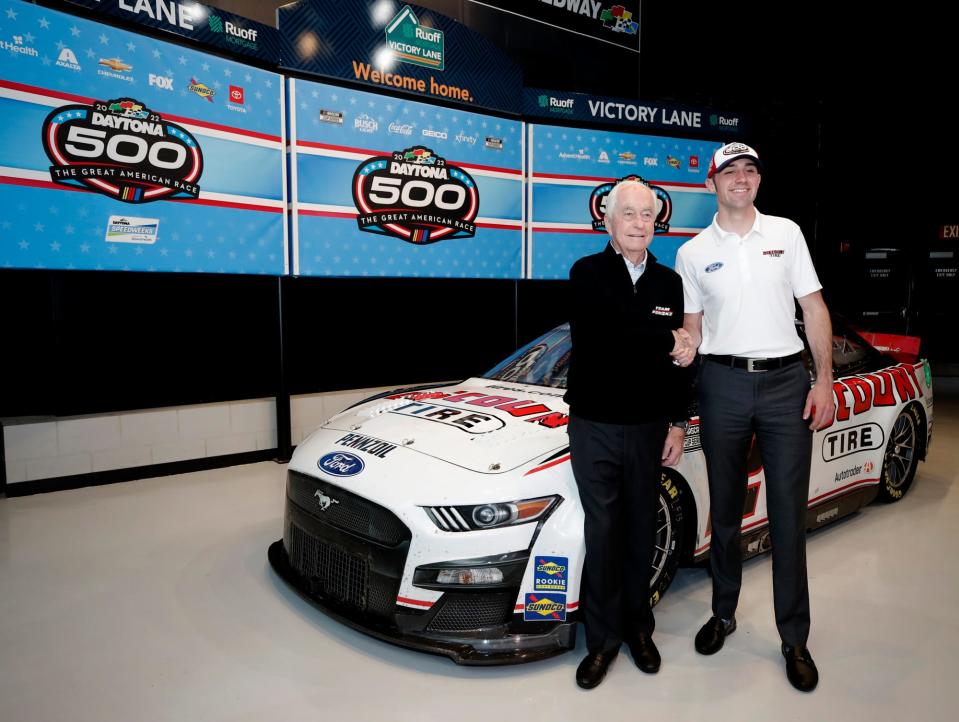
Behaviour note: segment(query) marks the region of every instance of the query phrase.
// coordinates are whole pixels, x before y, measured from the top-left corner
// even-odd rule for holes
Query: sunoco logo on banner
[[[65,185],[79,186],[125,202],[138,204],[169,198],[197,198],[200,191],[198,181],[203,169],[202,152],[197,140],[186,130],[145,107],[140,101],[126,97],[104,102],[96,101],[92,105],[76,104],[62,106],[49,113],[42,126],[42,141],[47,155],[54,164],[49,169],[53,182]]]
[[[616,184],[627,180],[639,182],[650,188],[657,196],[659,209],[654,224],[655,233],[663,233],[668,232],[672,209],[671,197],[664,189],[650,184],[641,177],[636,175],[629,175],[614,181],[606,182],[593,189],[589,201],[589,210],[592,222],[592,227],[594,231],[606,232],[605,222],[606,204],[608,194]]]
[[[422,26],[411,8],[407,4],[390,22],[386,28],[386,40],[389,47],[400,61],[440,70],[445,69],[444,44],[444,32],[434,28]]]
[[[479,196],[475,181],[462,169],[448,164],[444,158],[435,155],[431,149],[423,146],[415,146],[401,151],[393,152],[391,157],[381,156],[369,158],[361,163],[354,173],[352,189],[355,204],[359,212],[357,223],[361,231],[394,236],[417,245],[431,244],[439,240],[475,236],[475,221],[479,208]]]

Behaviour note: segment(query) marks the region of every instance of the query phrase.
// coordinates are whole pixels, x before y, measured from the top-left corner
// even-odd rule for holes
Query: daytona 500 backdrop
[[[641,178],[651,186],[661,202],[656,224],[656,237],[650,248],[661,264],[673,267],[677,247],[711,223],[716,203],[704,185],[710,157],[719,144],[706,141],[534,124],[529,126],[530,166],[528,185],[529,202],[528,211],[529,222],[527,277],[537,279],[567,279],[570,266],[582,256],[602,250],[608,239],[603,222],[606,196],[617,180],[631,176]]]
[[[293,273],[297,275],[522,278],[523,244],[523,124],[518,121],[291,78],[288,89],[291,119],[291,181],[293,241]]]
[[[284,98],[282,76],[208,54],[26,3],[2,0],[0,4],[0,102],[5,123],[0,143],[0,266],[16,268],[87,269],[281,274],[285,272],[285,187],[283,155]]]

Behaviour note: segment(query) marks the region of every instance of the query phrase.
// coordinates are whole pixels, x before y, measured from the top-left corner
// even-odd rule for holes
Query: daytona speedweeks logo
[[[663,233],[668,232],[672,211],[672,203],[669,194],[663,189],[649,183],[638,175],[629,175],[617,180],[603,183],[593,189],[589,199],[589,209],[593,231],[606,232],[605,222],[606,206],[607,197],[614,186],[623,181],[634,181],[642,183],[651,189],[657,196],[659,209],[654,224],[655,233]]]
[[[49,169],[52,181],[63,185],[80,186],[125,202],[137,204],[169,198],[198,198],[200,188],[197,183],[203,170],[202,151],[195,137],[185,129],[149,109],[135,99],[125,97],[104,102],[96,101],[91,105],[71,104],[54,109],[43,122],[42,135],[43,148],[53,164]]]
[[[461,168],[451,165],[425,146],[415,146],[386,156],[373,157],[361,162],[354,174],[352,188],[354,201],[358,210],[357,223],[361,231],[394,236],[410,243],[424,245],[447,239],[475,236],[475,221],[479,208],[479,194],[474,179]]]

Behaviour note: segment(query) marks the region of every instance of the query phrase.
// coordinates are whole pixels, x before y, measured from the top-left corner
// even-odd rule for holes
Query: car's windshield
[[[485,378],[511,382],[566,388],[571,345],[568,323],[552,330],[519,350],[507,359],[485,374]]]

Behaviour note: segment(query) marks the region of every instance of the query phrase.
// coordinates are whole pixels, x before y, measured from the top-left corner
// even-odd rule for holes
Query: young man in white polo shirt
[[[704,355],[699,385],[700,432],[708,471],[711,505],[711,567],[713,579],[712,616],[696,635],[695,646],[701,654],[714,654],[736,628],[735,615],[742,579],[740,535],[747,479],[747,460],[751,438],[755,433],[765,469],[767,507],[772,545],[775,613],[789,680],[799,690],[812,691],[818,682],[818,672],[806,645],[810,621],[805,552],[805,526],[813,429],[821,429],[833,418],[831,322],[801,229],[788,219],[760,214],[754,204],[763,171],[756,151],[741,143],[730,143],[715,151],[705,185],[717,198],[717,213],[711,225],[679,249],[675,267],[683,280],[685,307],[684,327],[690,337],[689,346]],[[800,304],[816,370],[816,381],[812,388],[800,356],[803,345],[795,328],[795,298]],[[688,349],[675,354],[681,366],[691,363],[696,351]]]

